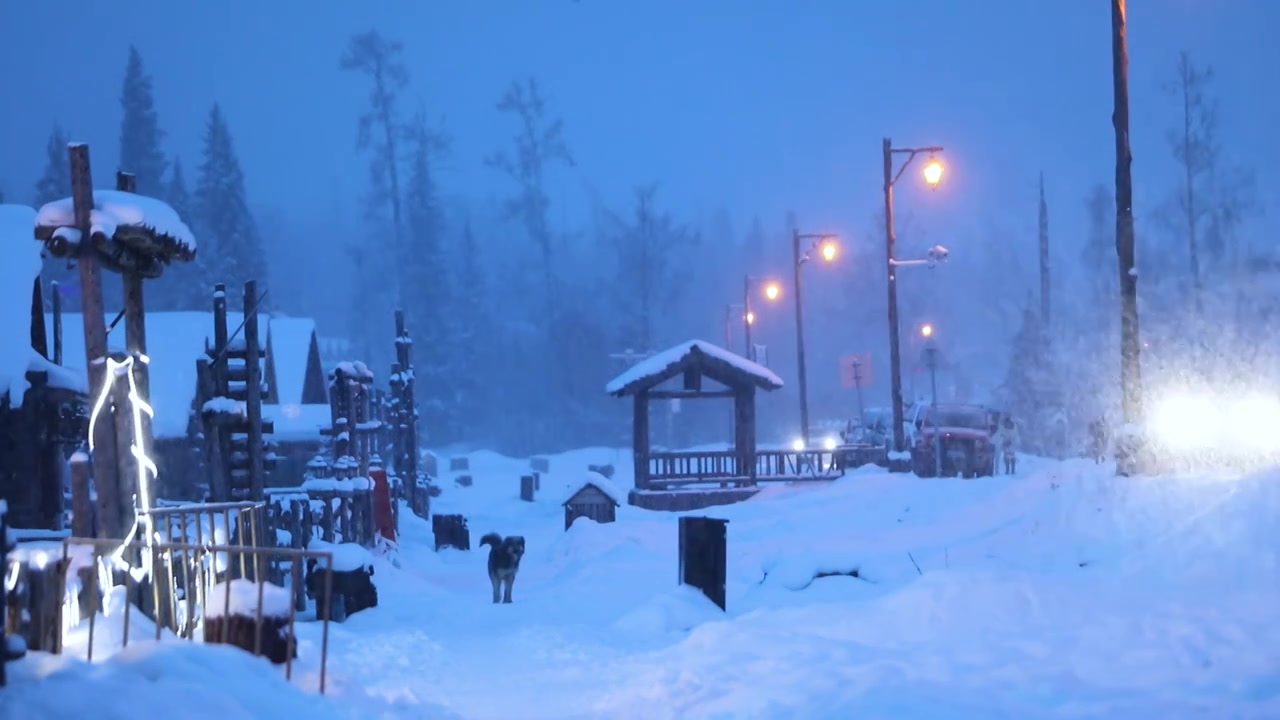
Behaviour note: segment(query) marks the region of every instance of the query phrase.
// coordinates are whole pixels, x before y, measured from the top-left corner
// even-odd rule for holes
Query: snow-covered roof
[[[767,368],[725,349],[702,340],[692,340],[655,354],[639,362],[607,384],[606,392],[615,395],[624,395],[642,386],[652,386],[674,376],[679,368],[695,358],[706,358],[712,362],[703,363],[704,374],[721,382],[731,379],[723,373],[717,373],[717,369],[723,369],[743,380],[748,381],[759,387],[770,390],[781,388],[783,383],[779,377]]]
[[[113,190],[94,190],[94,209],[91,214],[91,234],[102,234],[108,237],[115,237],[119,228],[131,228],[142,229],[163,237],[167,238],[189,254],[196,251],[196,241],[192,233],[173,208],[161,200],[138,194]],[[33,228],[37,226],[55,231],[59,228],[75,226],[73,200],[69,197],[44,204],[34,220]]]
[[[572,487],[570,492],[566,495],[562,504],[568,504],[573,497],[589,486],[593,486],[612,500],[617,505],[622,505],[626,503],[626,494],[614,483],[597,472],[587,471],[584,481]]]
[[[277,398],[280,404],[302,404],[306,375],[316,326],[315,321],[309,318],[273,317],[269,324],[269,338],[275,374]]]
[[[40,245],[33,241],[36,213],[31,207],[3,203],[0,207],[0,309],[0,395],[8,394],[12,405],[21,405],[28,385],[25,376],[35,354],[31,347],[30,333],[33,288],[42,266]]]

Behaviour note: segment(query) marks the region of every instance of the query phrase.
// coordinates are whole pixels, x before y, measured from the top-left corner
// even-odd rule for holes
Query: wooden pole
[[[1116,244],[1120,287],[1122,405],[1125,424],[1141,423],[1142,405],[1139,326],[1136,265],[1132,205],[1132,187],[1129,124],[1128,62],[1126,24],[1126,0],[1112,0],[1112,30],[1114,109],[1113,120],[1115,135],[1116,167],[1115,177],[1116,191]]]
[[[30,312],[30,333],[31,347],[44,358],[49,358],[47,332],[44,320],[42,282],[38,276],[33,282]]]
[[[53,355],[52,360],[54,364],[62,365],[63,359],[61,293],[58,281],[52,281],[50,285],[52,309]]]
[[[137,358],[147,355],[143,278],[139,274],[125,272],[123,276],[123,288],[126,341],[127,352]],[[136,358],[132,368],[139,395],[144,402],[150,403],[149,382],[149,366]],[[150,455],[154,446],[152,419],[143,413],[139,429],[129,428],[140,436],[134,441]],[[116,177],[116,187],[118,191],[133,193],[136,187],[135,175],[120,170]],[[142,488],[136,488],[141,506],[145,509],[155,498],[142,498]],[[132,477],[137,477],[136,465],[132,470]]]
[[[75,142],[68,147],[75,224],[82,238],[77,251],[77,262],[80,278],[86,368],[90,403],[96,402],[103,390],[106,380],[107,341],[100,272],[90,237],[91,217],[94,203],[88,145]],[[92,461],[99,508],[99,536],[105,538],[122,538],[119,486],[117,476],[115,431],[109,408],[105,408],[102,417],[94,424]]]
[[[244,327],[246,354],[246,413],[248,422],[247,445],[247,454],[249,462],[251,499],[261,500],[264,492],[264,451],[263,446],[261,374],[258,327],[256,280],[247,280],[244,286]]]

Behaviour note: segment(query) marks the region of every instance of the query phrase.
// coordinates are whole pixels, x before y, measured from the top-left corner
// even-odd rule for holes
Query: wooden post
[[[76,254],[80,278],[85,355],[90,407],[100,396],[107,380],[106,371],[107,340],[100,271],[91,240],[91,214],[94,204],[88,146],[78,142],[68,147],[75,224],[82,238]],[[94,424],[92,461],[99,508],[99,538],[123,538],[123,529],[120,524],[121,502],[117,473],[115,429],[109,414],[109,408],[104,408],[103,415]]]
[[[90,487],[90,476],[89,459],[87,455],[77,452],[70,461],[70,472],[72,499],[72,535],[81,538],[93,538],[93,514]]]
[[[255,280],[247,280],[244,286],[244,328],[246,348],[246,410],[248,422],[247,453],[249,461],[251,499],[262,500],[264,488],[264,450],[263,446],[261,372],[259,345],[256,284]]]
[[[397,446],[397,455],[396,468],[409,486],[412,501],[419,491],[417,484],[417,416],[414,396],[415,386],[413,377],[411,357],[412,341],[408,334],[403,311],[398,308],[395,312],[396,348],[397,363],[403,374],[403,383],[397,406],[399,416],[397,420],[399,436],[403,440]]]
[[[650,488],[649,463],[648,391],[641,390],[634,396],[633,423],[633,456],[635,485],[636,489],[645,490]]]
[[[1127,13],[1125,0],[1112,0],[1112,48],[1113,70],[1115,157],[1116,244],[1119,276],[1121,343],[1121,378],[1123,419],[1126,424],[1138,425],[1143,417],[1142,378],[1140,360],[1141,351],[1134,228],[1132,204],[1133,191],[1131,169],[1132,158],[1130,145],[1127,31]],[[1131,467],[1122,468],[1126,474],[1135,468]],[[1118,465],[1131,465],[1127,461]]]
[[[52,360],[54,364],[61,365],[63,360],[61,295],[59,282],[52,281],[50,286],[52,309],[53,355]]]
[[[143,278],[139,274],[125,272],[123,276],[123,290],[125,318],[126,351],[135,358],[132,369],[139,395],[143,401],[150,403],[149,382],[149,366],[138,357],[147,355]],[[147,453],[151,454],[154,444],[151,418],[144,413],[137,431],[140,436],[133,441]],[[135,193],[135,177],[132,173],[117,172],[116,190],[124,192]],[[141,496],[142,488],[138,488],[140,507],[147,508],[155,498],[146,498]]]
[[[30,333],[31,347],[42,356],[49,358],[47,332],[43,312],[43,297],[41,280],[38,276],[33,282],[30,312]]]
[[[223,431],[217,418],[206,418],[201,408],[200,416],[204,437],[204,447],[207,473],[209,480],[209,494],[213,502],[227,502],[230,498],[230,490],[227,484],[228,475],[225,471],[222,439]],[[200,388],[199,397],[201,401],[205,401],[216,395],[216,387],[210,359],[201,357],[197,361],[197,380]]]

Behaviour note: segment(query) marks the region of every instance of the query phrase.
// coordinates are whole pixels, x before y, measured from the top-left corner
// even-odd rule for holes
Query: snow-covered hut
[[[45,327],[41,313],[42,303],[39,280],[41,264],[40,245],[32,240],[37,213],[31,208],[17,205],[0,205],[0,502],[8,501],[11,527],[57,530],[61,528],[66,460],[83,434],[83,402],[87,384],[85,374],[66,370],[48,361]]]
[[[567,531],[578,517],[586,517],[598,523],[610,523],[616,521],[616,508],[625,501],[625,494],[610,481],[597,472],[588,472],[586,479],[567,497],[563,504],[565,515],[565,527]]]

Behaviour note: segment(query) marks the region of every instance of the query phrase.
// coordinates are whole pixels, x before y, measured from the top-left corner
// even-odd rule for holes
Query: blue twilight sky
[[[740,229],[753,213],[772,220],[794,208],[804,224],[863,232],[878,205],[879,139],[889,133],[898,143],[946,145],[950,183],[939,194],[902,200],[933,241],[949,240],[955,251],[982,243],[980,228],[988,218],[1032,226],[1037,172],[1045,170],[1056,230],[1070,234],[1083,226],[1082,197],[1092,183],[1111,180],[1109,4],[1100,0],[697,1],[357,2],[286,0],[129,0],[0,0],[0,184],[14,200],[24,197],[40,171],[44,141],[54,120],[91,144],[101,173],[114,168],[119,122],[118,96],[128,44],[137,44],[152,76],[168,149],[194,170],[205,113],[216,99],[228,115],[255,202],[285,215],[355,215],[351,204],[366,179],[366,162],[354,151],[354,122],[366,95],[361,79],[337,71],[337,59],[349,34],[372,26],[404,42],[415,102],[442,120],[455,145],[442,182],[451,192],[473,196],[506,191],[506,184],[481,164],[482,157],[508,140],[512,127],[492,109],[499,94],[515,76],[536,75],[563,119],[578,166],[557,179],[562,211],[573,216],[586,207],[584,188],[593,185],[609,203],[624,204],[633,185],[660,180],[667,201],[692,213],[727,207]],[[1165,194],[1170,167],[1163,137],[1175,107],[1160,91],[1181,48],[1216,67],[1224,136],[1236,159],[1261,169],[1280,162],[1280,101],[1267,85],[1280,63],[1280,4],[1271,0],[1146,0],[1131,7],[1132,106],[1138,214]],[[1260,184],[1268,211],[1280,204],[1275,184]],[[1258,221],[1274,236],[1276,212]]]

